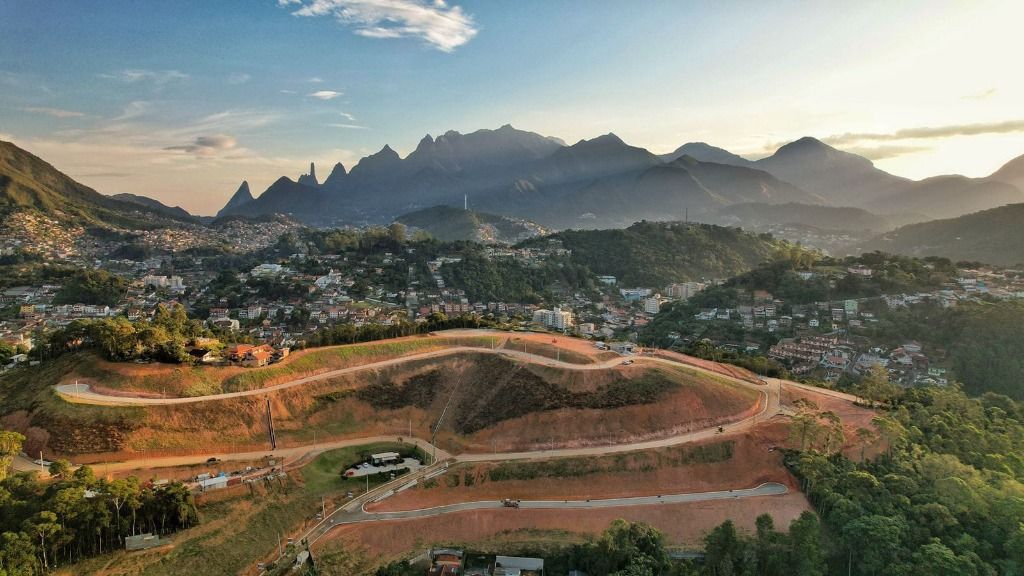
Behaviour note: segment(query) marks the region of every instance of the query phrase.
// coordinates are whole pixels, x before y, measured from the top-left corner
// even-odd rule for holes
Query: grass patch
[[[331,502],[338,505],[346,501],[345,492],[362,493],[366,486],[366,479],[347,479],[340,476],[341,471],[372,453],[387,451],[414,454],[414,447],[392,443],[376,443],[325,452],[299,471],[291,472],[288,480],[255,483],[253,494],[199,504],[200,526],[177,533],[172,539],[173,548],[128,554],[122,551],[92,559],[72,567],[75,574],[95,573],[138,574],[156,576],[172,576],[182,574],[237,574],[253,567],[268,553],[276,549],[279,534],[284,540],[306,524],[312,526],[313,515],[320,510],[322,496],[328,500],[328,511],[332,510]],[[370,477],[371,488],[387,480]],[[117,572],[108,571],[116,566]]]

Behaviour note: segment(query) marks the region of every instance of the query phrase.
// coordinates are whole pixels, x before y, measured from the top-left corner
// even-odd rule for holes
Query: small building
[[[493,576],[543,576],[544,572],[544,560],[536,558],[518,557],[496,556]]]
[[[126,550],[143,550],[153,548],[161,545],[160,536],[149,533],[139,534],[140,535],[129,536],[125,538],[125,544]]]
[[[392,464],[399,462],[401,458],[400,454],[396,452],[385,452],[371,455],[371,463],[376,466]]]

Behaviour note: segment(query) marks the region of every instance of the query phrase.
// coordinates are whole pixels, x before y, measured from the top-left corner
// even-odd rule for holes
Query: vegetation
[[[916,255],[940,255],[957,260],[981,261],[1004,266],[1016,266],[1024,263],[1024,229],[1019,225],[1024,219],[1024,204],[1012,204],[948,219],[932,221],[909,225],[879,236],[870,242],[868,246],[892,252]]]
[[[963,304],[952,309],[944,309],[936,305],[922,304],[890,313],[871,329],[869,335],[880,341],[896,344],[913,339],[945,352],[958,379],[965,383],[965,390],[972,395],[994,392],[1007,395],[1019,400],[1024,398],[1024,382],[1020,379],[1024,371],[1024,303],[1017,301],[995,301],[976,304]]]
[[[736,229],[701,224],[641,222],[621,230],[572,230],[525,242],[524,246],[538,246],[556,239],[571,252],[570,261],[577,265],[586,267],[595,274],[616,276],[621,285],[638,286],[663,286],[672,282],[729,277],[773,260],[791,249],[787,244],[777,241],[766,235],[755,235]]]
[[[124,546],[125,537],[145,532],[162,535],[193,526],[199,521],[191,493],[181,483],[172,483],[162,487],[143,487],[135,477],[110,481],[96,478],[89,467],[82,467],[72,471],[65,462],[50,468],[61,476],[54,481],[47,483],[40,482],[34,473],[18,473],[0,481],[0,574],[27,575],[40,573]],[[0,432],[0,438],[10,437],[10,433]]]
[[[590,269],[573,262],[556,259],[546,260],[537,267],[530,267],[512,259],[493,259],[486,257],[479,250],[466,250],[461,253],[461,261],[444,265],[440,269],[446,284],[462,287],[470,301],[492,302],[496,301],[534,303],[552,300],[551,290],[561,287],[563,291],[593,290],[593,276]]]
[[[176,363],[186,362],[191,359],[184,345],[191,339],[211,335],[200,321],[189,320],[183,306],[177,304],[169,310],[161,304],[157,306],[152,322],[141,321],[131,322],[125,317],[75,320],[66,326],[49,333],[44,344],[32,353],[51,357],[70,351],[86,348],[98,350],[109,360],[122,361],[144,358]]]
[[[504,242],[508,243],[515,242],[524,236],[535,235],[540,227],[504,216],[471,211],[449,206],[434,206],[399,216],[396,221],[413,228],[422,230],[441,241],[457,241]]]
[[[889,450],[877,459],[856,463],[841,455],[812,448],[786,453],[786,464],[800,479],[803,487],[833,537],[824,573],[847,573],[859,575],[963,574],[967,575],[1021,574],[1024,569],[1024,510],[1020,505],[1024,492],[1024,457],[1024,428],[1021,406],[1005,396],[990,394],[971,400],[956,388],[909,389],[891,400],[895,408],[875,423]]]

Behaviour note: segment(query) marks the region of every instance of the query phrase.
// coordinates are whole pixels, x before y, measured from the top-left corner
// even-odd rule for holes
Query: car
[[[622,365],[629,365],[633,364],[633,360],[624,360],[622,363]]]
[[[211,457],[206,460],[206,463],[214,463],[219,462],[219,459],[215,457]]]

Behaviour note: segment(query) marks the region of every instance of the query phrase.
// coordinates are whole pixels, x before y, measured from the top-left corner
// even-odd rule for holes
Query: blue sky
[[[103,193],[142,193],[199,213],[213,213],[246,177],[258,193],[281,174],[295,176],[316,160],[323,177],[335,161],[350,165],[387,143],[404,155],[427,133],[495,128],[505,123],[572,141],[613,131],[632,144],[663,153],[689,141],[706,141],[752,157],[766,154],[780,143],[809,134],[870,157],[882,168],[914,178],[949,172],[983,175],[1024,151],[1024,76],[1019,73],[1019,24],[1024,18],[1021,2],[874,2],[838,3],[534,1],[410,0],[74,1],[10,0],[0,3],[0,139],[13,140]]]

